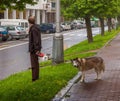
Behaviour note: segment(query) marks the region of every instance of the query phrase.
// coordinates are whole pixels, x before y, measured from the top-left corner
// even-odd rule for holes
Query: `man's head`
[[[29,24],[35,24],[35,17],[33,16],[29,16],[28,20]]]

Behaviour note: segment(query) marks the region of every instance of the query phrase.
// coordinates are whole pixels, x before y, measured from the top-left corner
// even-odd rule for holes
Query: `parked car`
[[[9,35],[8,34],[8,30],[0,26],[0,40],[5,41],[8,39]]]
[[[82,21],[80,22],[82,27],[82,28],[86,28],[86,23]]]
[[[40,24],[40,29],[42,33],[48,33],[46,34],[51,33],[55,33],[56,31],[56,29],[55,24],[49,23],[44,23]]]
[[[83,24],[79,21],[77,21],[72,23],[76,26],[75,29],[79,29],[83,28]]]
[[[71,22],[71,29],[78,29],[77,23],[73,22]]]
[[[7,25],[5,26],[1,26],[7,29],[9,34],[9,39],[12,39],[10,40],[14,39],[19,40],[21,38],[25,38],[27,35],[26,30],[21,26],[11,25]]]
[[[71,30],[71,23],[67,22],[63,22],[62,24],[61,22],[61,26],[64,31],[69,30]]]

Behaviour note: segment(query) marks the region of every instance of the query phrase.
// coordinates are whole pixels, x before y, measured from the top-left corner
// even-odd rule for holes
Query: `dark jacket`
[[[38,25],[35,24],[31,26],[29,30],[29,52],[34,53],[38,51],[41,51],[41,34],[40,29]]]

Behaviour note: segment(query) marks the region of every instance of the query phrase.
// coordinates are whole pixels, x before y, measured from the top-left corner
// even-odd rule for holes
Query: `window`
[[[24,28],[20,26],[17,26],[16,29],[19,30],[24,30]]]
[[[26,29],[28,27],[28,23],[26,21],[25,25]]]
[[[14,26],[10,26],[9,29],[10,30],[15,30],[15,27]]]
[[[24,27],[24,23],[22,22],[21,21],[21,26]]]
[[[51,2],[52,9],[53,8],[55,8],[55,2]]]

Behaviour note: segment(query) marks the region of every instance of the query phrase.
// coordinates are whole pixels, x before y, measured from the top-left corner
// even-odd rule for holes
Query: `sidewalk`
[[[102,75],[102,79],[97,81],[93,79],[97,76],[96,75],[95,72],[90,72],[90,73],[86,75],[85,83],[81,83],[79,82],[75,83],[68,93],[69,96],[66,97],[66,101],[120,101],[120,33],[116,38],[111,41],[107,46],[101,49],[102,50],[98,52],[97,56],[101,56],[104,60],[106,68],[104,73]]]

